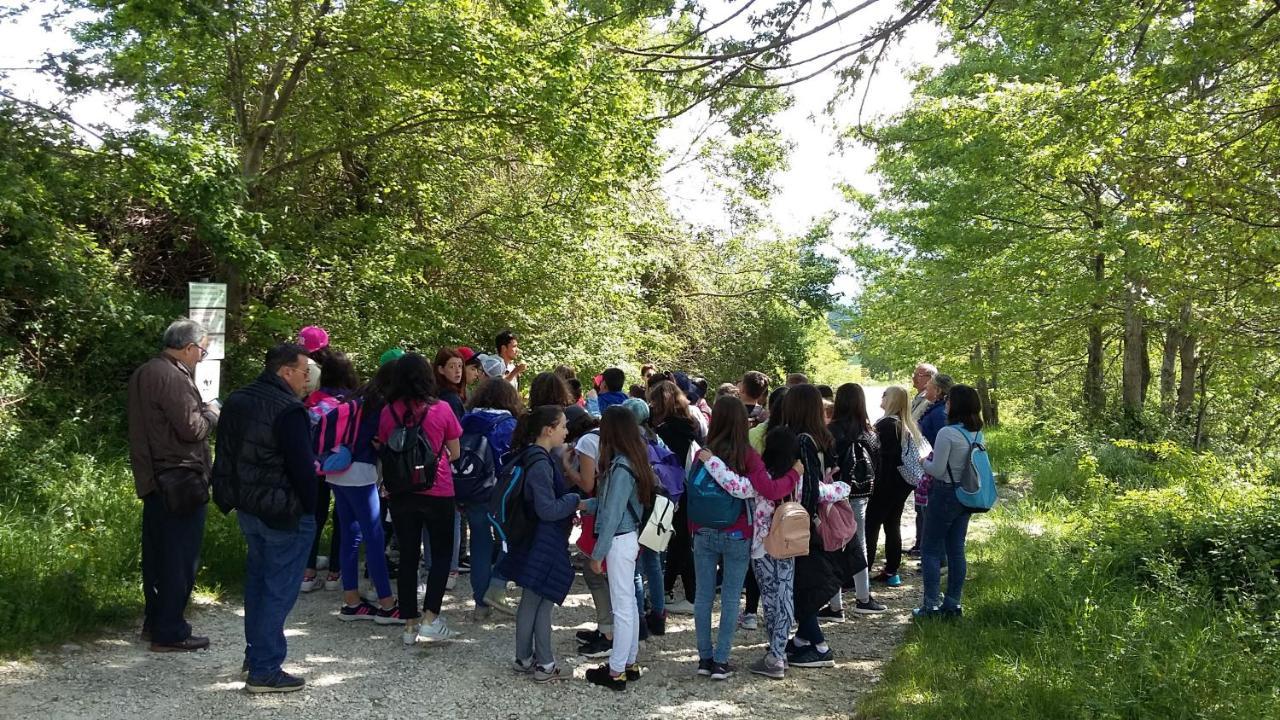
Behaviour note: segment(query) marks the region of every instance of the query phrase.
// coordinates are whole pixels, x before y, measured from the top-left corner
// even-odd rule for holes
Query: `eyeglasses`
[[[190,344],[200,350],[201,356],[201,360],[205,359],[210,351],[206,348],[201,346],[195,343]]]

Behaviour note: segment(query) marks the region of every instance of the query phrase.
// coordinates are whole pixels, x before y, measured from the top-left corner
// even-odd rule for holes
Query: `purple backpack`
[[[678,502],[685,490],[685,472],[682,464],[669,449],[652,441],[647,441],[649,461],[661,485],[665,495],[673,502]]]

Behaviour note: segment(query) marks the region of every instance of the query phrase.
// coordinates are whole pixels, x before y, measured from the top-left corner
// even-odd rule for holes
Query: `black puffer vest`
[[[263,373],[255,381],[231,394],[222,409],[217,436],[217,449],[213,470],[213,497],[224,514],[234,509],[255,515],[269,526],[278,529],[294,529],[303,512],[301,502],[291,485],[285,469],[285,461],[276,441],[275,424],[283,413],[303,405],[279,376]]]

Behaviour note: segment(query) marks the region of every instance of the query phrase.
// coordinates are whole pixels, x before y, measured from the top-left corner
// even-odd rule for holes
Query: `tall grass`
[[[6,619],[0,636],[0,653],[24,652],[40,645],[63,641],[112,625],[132,623],[141,614],[140,547],[141,502],[135,496],[120,427],[92,428],[71,418],[54,427],[29,427],[0,436],[0,565],[0,616]],[[244,548],[234,522],[211,508],[203,544],[201,585],[236,585],[242,575]]]
[[[1033,485],[1027,499],[1000,507],[986,519],[991,531],[969,546],[970,566],[962,621],[918,624],[886,671],[883,682],[859,704],[859,718],[1185,718],[1280,717],[1280,637],[1274,632],[1280,619],[1276,569],[1280,561],[1280,524],[1275,513],[1280,494],[1230,470],[1217,458],[1190,455],[1175,448],[1116,443],[1078,443],[1066,448],[1033,448],[1035,443],[1009,436],[992,441],[993,448],[1032,448],[1028,455],[1004,458],[1028,469]]]

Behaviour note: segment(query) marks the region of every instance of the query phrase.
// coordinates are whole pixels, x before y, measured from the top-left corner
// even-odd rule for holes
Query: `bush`
[[[1280,614],[1280,489],[1252,482],[1265,476],[1262,462],[1241,466],[1168,444],[1080,441],[1025,461],[1034,476],[1030,500],[1004,504],[978,522],[995,524],[994,530],[971,544],[964,621],[918,625],[886,670],[883,682],[860,703],[858,716],[884,718],[1024,717],[1053,718],[1277,717],[1280,713],[1280,643],[1274,633]],[[1026,532],[1031,525],[1045,530],[1035,535]]]

